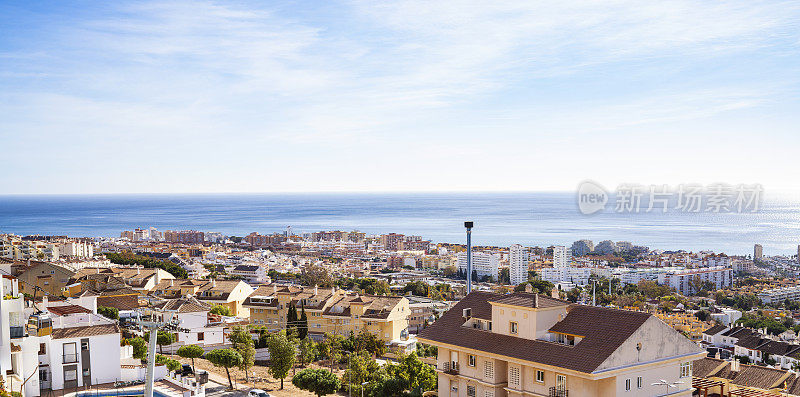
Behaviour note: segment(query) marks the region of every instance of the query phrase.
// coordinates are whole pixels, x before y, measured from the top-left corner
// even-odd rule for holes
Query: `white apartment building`
[[[763,303],[768,304],[777,303],[782,302],[786,300],[800,300],[800,286],[789,287],[779,288],[764,290],[757,294],[757,296]]]
[[[541,279],[552,283],[556,285],[563,284],[582,286],[588,285],[592,272],[590,268],[568,267],[548,268],[539,270]]]
[[[67,241],[59,246],[59,257],[67,256],[85,258],[92,258],[94,255],[94,249],[93,244],[85,241],[74,240],[72,241]]]
[[[685,269],[677,271],[659,273],[658,278],[658,283],[672,287],[678,292],[684,295],[688,295],[695,292],[689,284],[694,280],[702,282],[707,281],[711,282],[719,289],[730,286],[733,279],[733,270],[729,267],[717,266],[713,267],[694,269]]]
[[[567,267],[569,262],[568,258],[567,249],[565,246],[553,246],[553,268],[560,268]]]
[[[270,278],[267,274],[267,271],[264,267],[257,264],[251,264],[249,265],[238,265],[228,272],[232,275],[237,276],[242,278],[242,280],[252,285],[266,284],[270,282]]]
[[[526,250],[521,244],[514,244],[509,247],[509,265],[510,283],[513,285],[518,285],[528,280],[528,267],[526,258]]]
[[[496,254],[477,252],[472,252],[472,267],[477,273],[478,277],[490,276],[497,280],[499,268],[499,262],[500,256]],[[467,268],[467,256],[466,252],[457,253],[457,261],[459,270],[466,272]]]

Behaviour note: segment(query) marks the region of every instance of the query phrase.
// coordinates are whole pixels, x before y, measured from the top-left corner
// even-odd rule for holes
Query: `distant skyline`
[[[214,2],[147,1],[125,2],[0,2],[0,194],[18,194],[375,191],[573,191],[580,181],[592,178],[611,188],[618,184],[762,183],[767,192],[798,189],[800,134],[800,2],[633,2],[578,1],[531,4],[523,2],[326,1]]]

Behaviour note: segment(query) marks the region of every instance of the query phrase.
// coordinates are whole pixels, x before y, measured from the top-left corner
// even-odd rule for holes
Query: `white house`
[[[209,321],[209,313],[211,306],[199,301],[192,296],[173,299],[166,299],[153,305],[153,313],[161,321],[169,321],[175,318],[178,323],[178,327],[184,329],[176,333],[177,337],[176,344],[170,347],[175,348],[184,345],[215,345],[224,343],[224,326],[221,324],[211,324]]]

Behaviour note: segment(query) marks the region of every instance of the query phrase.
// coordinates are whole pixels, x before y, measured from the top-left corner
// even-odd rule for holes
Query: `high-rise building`
[[[525,248],[519,244],[514,244],[509,247],[509,271],[511,285],[518,285],[526,281],[527,281],[528,271]]]
[[[565,246],[553,246],[553,268],[563,268],[568,266],[567,251]]]
[[[763,257],[763,249],[762,245],[758,244],[755,244],[754,249],[754,253],[753,260],[760,259]]]

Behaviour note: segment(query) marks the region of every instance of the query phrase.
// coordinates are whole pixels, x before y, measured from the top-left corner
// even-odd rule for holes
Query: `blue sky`
[[[762,183],[767,190],[795,189],[800,168],[800,3],[743,1],[697,2],[617,1],[518,2],[338,1],[308,2],[49,2],[5,1],[0,4],[0,194],[54,193],[520,190],[570,190],[587,177],[605,184]]]

